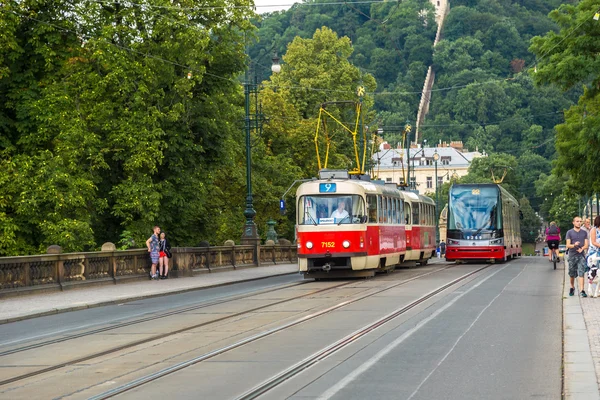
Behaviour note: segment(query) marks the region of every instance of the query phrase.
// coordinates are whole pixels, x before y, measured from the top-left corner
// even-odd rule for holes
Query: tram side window
[[[412,223],[416,225],[419,224],[420,219],[419,218],[419,205],[418,203],[414,205],[412,209]]]
[[[369,223],[373,223],[377,222],[377,196],[375,195],[367,195],[368,209]]]
[[[352,223],[366,223],[364,202],[362,197],[361,197],[357,199],[352,203]]]
[[[409,203],[405,202],[404,203],[404,223],[408,225],[411,224],[410,215],[411,217],[411,207]]]
[[[387,206],[386,222],[390,224],[394,223],[393,222],[393,212],[394,214],[393,207],[393,199],[389,198],[387,198]]]

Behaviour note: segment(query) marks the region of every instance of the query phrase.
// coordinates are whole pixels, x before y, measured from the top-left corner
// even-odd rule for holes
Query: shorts
[[[160,251],[159,254],[159,258],[162,258],[167,256],[165,252],[164,251]]]
[[[569,268],[568,273],[571,278],[579,277],[583,277],[585,273],[586,267],[586,262],[585,257],[581,256],[577,256],[573,255],[574,256],[569,256],[568,260]]]
[[[558,240],[549,240],[547,242],[549,249],[558,249],[560,241]]]
[[[151,252],[150,255],[150,259],[151,257],[152,264],[157,264],[159,260],[159,253],[157,252]]]

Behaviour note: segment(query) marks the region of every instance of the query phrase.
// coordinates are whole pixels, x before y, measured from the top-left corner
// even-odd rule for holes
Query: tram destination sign
[[[320,183],[319,186],[319,192],[322,193],[335,193],[336,191],[336,183]]]

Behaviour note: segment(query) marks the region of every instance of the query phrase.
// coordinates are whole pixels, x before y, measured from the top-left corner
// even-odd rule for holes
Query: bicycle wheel
[[[552,258],[554,270],[556,270],[557,260],[556,254],[554,252]]]

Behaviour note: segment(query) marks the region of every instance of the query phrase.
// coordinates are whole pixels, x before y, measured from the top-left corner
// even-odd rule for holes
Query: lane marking
[[[331,387],[316,399],[321,400],[328,400],[354,380],[359,376],[364,373],[403,342],[428,323],[454,304],[461,298],[485,282],[489,279],[509,266],[508,264],[491,274],[464,292],[460,294],[452,300],[437,310],[432,314],[424,319],[393,342],[380,351],[374,356],[364,363],[359,367],[346,376],[335,385]]]
[[[487,309],[495,302],[498,297],[503,294],[508,286],[517,278],[523,273],[528,264],[526,264],[522,270],[505,285],[505,286],[490,302],[477,316],[464,333],[460,335],[451,348],[446,354],[438,363],[435,367],[424,379],[417,387],[407,400],[411,400],[425,383],[441,365],[453,351],[460,341],[471,329],[480,318]]]

